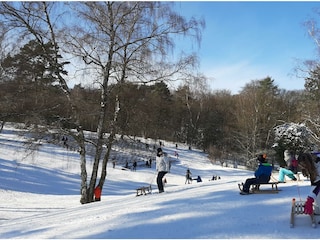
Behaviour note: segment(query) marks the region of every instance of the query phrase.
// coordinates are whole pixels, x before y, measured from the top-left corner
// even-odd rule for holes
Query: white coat
[[[169,170],[169,163],[168,158],[162,155],[163,156],[156,156],[156,170],[159,172],[163,171],[165,172],[169,172],[170,168]]]

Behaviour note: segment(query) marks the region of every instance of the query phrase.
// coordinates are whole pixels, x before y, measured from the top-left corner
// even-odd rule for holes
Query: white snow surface
[[[190,150],[180,143],[177,150],[174,143],[165,143],[163,150],[168,153],[171,159],[175,160],[174,151],[178,152],[179,158],[172,162],[171,172],[166,175],[167,182],[164,193],[158,194],[156,183],[156,174],[154,162],[151,168],[139,166],[135,172],[123,170],[119,164],[112,168],[111,160],[107,170],[107,176],[102,195],[101,201],[80,205],[80,166],[78,153],[53,144],[42,142],[37,152],[27,155],[25,143],[26,138],[18,134],[19,130],[9,126],[0,133],[0,239],[163,239],[286,239],[311,238],[320,239],[320,225],[312,229],[309,215],[297,215],[294,228],[290,228],[291,199],[305,200],[311,188],[309,180],[302,177],[302,181],[289,181],[278,185],[281,192],[274,194],[252,194],[244,196],[239,194],[238,184],[253,176],[253,172],[241,168],[223,167],[219,164],[213,164],[208,160],[207,155],[199,150]],[[185,184],[185,174],[188,167],[191,171],[193,177],[201,176],[203,182],[199,183]],[[152,184],[152,194],[137,197],[135,189]],[[219,175],[221,179],[209,182],[213,175]],[[276,170],[272,177],[277,178]],[[88,170],[92,162],[88,161]],[[271,186],[261,186],[266,189]],[[317,223],[320,218],[316,216]]]

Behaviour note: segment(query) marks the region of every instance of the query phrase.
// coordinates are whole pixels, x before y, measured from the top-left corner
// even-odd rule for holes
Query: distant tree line
[[[317,115],[319,100],[313,90],[288,91],[278,88],[269,76],[264,79],[252,81],[245,85],[239,94],[233,95],[228,91],[207,91],[199,92],[190,84],[183,84],[175,89],[170,89],[164,81],[156,82],[152,84],[139,84],[131,82],[111,84],[107,102],[112,102],[108,107],[106,115],[107,119],[105,126],[107,132],[113,116],[116,96],[121,104],[117,122],[117,134],[135,136],[156,139],[163,139],[175,142],[185,143],[211,153],[213,158],[226,158],[244,154],[249,159],[253,157],[260,151],[269,151],[274,143],[274,127],[287,122],[315,122],[316,118],[310,116]],[[59,125],[63,128],[73,128],[71,120],[71,108],[63,95],[56,86],[52,85],[51,70],[46,68],[47,64],[41,57],[41,51],[35,41],[30,41],[15,54],[10,54],[2,60],[3,75],[0,87],[1,121],[22,122],[28,124]],[[84,130],[96,131],[99,114],[99,104],[100,90],[93,87],[85,87],[78,83],[70,91],[70,95],[79,111],[80,123]],[[308,86],[312,85],[311,75],[308,79]]]

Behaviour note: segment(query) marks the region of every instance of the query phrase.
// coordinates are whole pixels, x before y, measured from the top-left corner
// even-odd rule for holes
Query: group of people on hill
[[[320,191],[320,155],[315,158],[309,153],[303,153],[298,156],[298,160],[293,153],[286,154],[285,160],[286,164],[280,167],[279,170],[278,182],[284,182],[286,176],[290,178],[295,181],[297,180],[295,176],[299,168],[302,172],[304,176],[307,176],[310,180],[313,187],[310,193],[307,198],[304,208],[304,214],[313,214],[313,204]],[[243,195],[249,194],[250,187],[254,184],[267,183],[270,181],[273,167],[267,160],[265,154],[258,155],[257,160],[259,162],[258,167],[254,173],[254,178],[247,178],[240,193]],[[157,148],[156,165],[156,169],[158,173],[157,178],[157,182],[159,193],[164,192],[164,185],[163,181],[164,177],[170,170],[169,163],[168,159],[165,157],[161,148]],[[186,172],[186,179],[185,184],[188,183],[188,184],[192,182],[192,174],[189,168]],[[199,175],[197,181],[202,181]]]
[[[285,155],[285,165],[280,167],[279,170],[278,182],[281,183],[285,182],[285,175],[295,181],[297,180],[295,176],[299,168],[304,176],[309,178],[313,187],[311,191],[308,195],[305,203],[304,210],[304,214],[313,214],[313,204],[320,191],[320,152],[316,157],[309,153],[301,153],[296,160],[294,153],[287,153]],[[246,179],[240,194],[245,195],[249,194],[250,187],[253,185],[267,183],[270,181],[272,173],[273,167],[267,160],[265,154],[259,154],[256,160],[259,162],[258,167],[254,173],[254,177]],[[165,175],[170,171],[170,161],[165,155],[161,147],[157,149],[156,159],[157,183],[159,194],[164,192]],[[187,168],[186,175],[186,179],[185,184],[193,182],[191,170]],[[95,190],[96,201],[100,201],[101,191],[98,187]],[[199,175],[196,182],[200,182],[202,181]]]
[[[310,192],[307,197],[304,207],[304,213],[310,215],[314,213],[313,204],[317,197],[320,191],[320,154],[314,156],[310,153],[303,153],[299,155],[297,159],[295,157],[293,153],[290,153],[288,158],[285,158],[286,162],[286,166],[279,167],[279,171],[278,182],[284,182],[286,176],[290,178],[295,181],[297,180],[294,174],[296,174],[299,168],[304,176],[308,177],[310,180],[312,188]],[[254,178],[247,178],[240,193],[241,195],[245,195],[249,194],[250,187],[254,184],[259,184],[268,183],[270,180],[273,168],[271,164],[267,162],[266,155],[261,154],[256,158],[259,163],[258,167],[254,173]]]
[[[268,183],[270,180],[273,168],[271,164],[267,162],[266,157],[266,155],[260,154],[257,159],[259,163],[258,167],[254,174],[255,176],[256,177],[247,179],[240,194],[245,195],[249,194],[249,190],[251,185],[262,183]],[[279,183],[284,183],[285,181],[285,176],[286,176],[295,181],[298,179],[295,176],[298,170],[298,161],[295,157],[294,153],[287,151],[285,151],[285,166],[281,166],[279,169],[279,173],[278,180]]]
[[[189,183],[188,184],[192,183],[193,180],[196,180],[198,182],[202,182],[202,180],[200,176],[197,176],[197,178],[192,178],[192,174],[189,168],[188,168],[186,172],[186,176],[185,174],[186,179],[185,184]]]
[[[164,192],[164,184],[166,181],[167,180],[163,177],[170,171],[170,162],[168,158],[165,155],[162,150],[162,148],[157,148],[156,162],[157,178],[157,184],[159,192],[160,193]],[[188,183],[192,183],[193,180],[196,180],[198,182],[202,182],[202,180],[200,176],[197,176],[197,178],[193,179],[192,176],[190,169],[187,169],[186,174],[186,180],[185,184]]]

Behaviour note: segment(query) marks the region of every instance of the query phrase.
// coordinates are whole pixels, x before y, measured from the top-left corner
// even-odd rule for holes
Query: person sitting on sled
[[[320,190],[320,162],[315,162],[312,157],[311,154],[307,153],[303,153],[298,156],[298,165],[302,171],[303,175],[309,178],[311,182],[311,186],[314,186],[307,198],[304,208],[304,213],[309,215],[313,214],[313,203],[318,195]]]
[[[202,182],[202,180],[200,176],[199,176],[196,178],[197,182]]]
[[[280,167],[279,171],[278,182],[280,183],[284,183],[285,181],[285,176],[286,176],[295,181],[297,180],[294,174],[298,173],[297,172],[298,161],[296,160],[295,155],[291,152],[290,151],[288,155],[289,155],[287,160],[286,161],[287,166],[285,167]]]
[[[257,160],[259,161],[259,165],[257,169],[254,174],[255,176],[254,178],[250,178],[246,179],[245,183],[241,192],[240,193],[240,194],[245,195],[249,194],[249,192],[251,185],[255,184],[264,183],[268,183],[271,177],[272,169],[272,165],[268,163],[267,162],[264,156],[262,154],[258,156]]]

